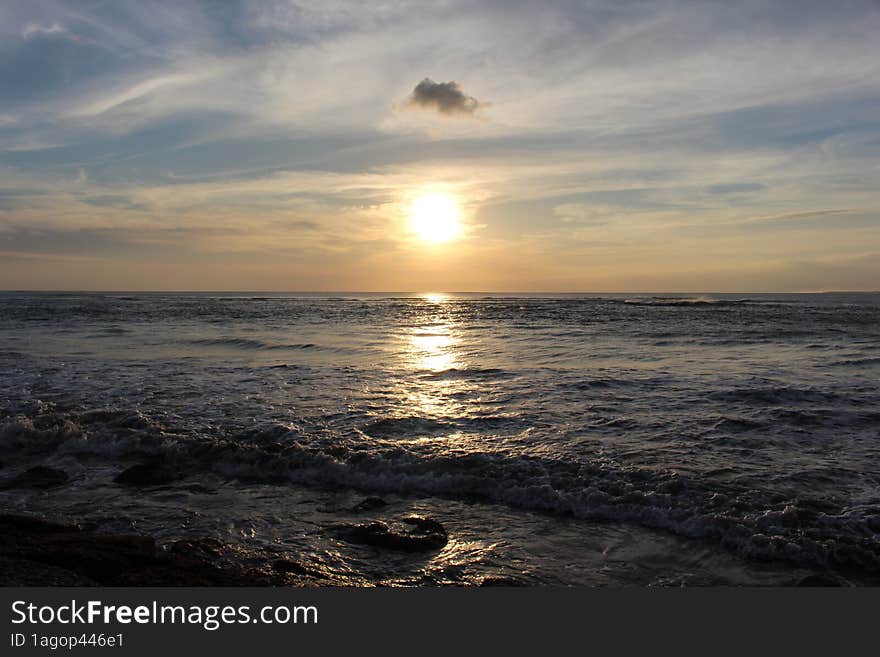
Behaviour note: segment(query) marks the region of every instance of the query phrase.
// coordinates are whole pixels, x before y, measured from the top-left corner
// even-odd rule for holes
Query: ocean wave
[[[880,573],[880,500],[845,501],[813,498],[807,493],[794,498],[693,474],[685,475],[669,470],[622,465],[599,457],[571,460],[474,448],[466,452],[454,449],[427,451],[418,444],[377,441],[367,429],[384,437],[416,427],[428,431],[448,428],[419,418],[382,419],[352,435],[313,434],[296,425],[276,424],[228,436],[178,433],[137,411],[101,410],[69,416],[50,410],[33,417],[8,417],[0,422],[0,447],[9,473],[51,453],[69,456],[108,457],[121,468],[144,455],[165,460],[193,473],[208,471],[228,477],[321,486],[341,486],[369,491],[483,500],[514,507],[593,520],[635,523],[694,539],[707,540],[747,557],[783,560],[812,567],[855,569],[865,573]]]
[[[226,347],[244,350],[296,350],[315,349],[319,348],[317,344],[313,343],[292,343],[288,344],[274,343],[270,343],[260,340],[246,338],[230,337],[225,338],[213,338],[197,339],[186,341],[186,344],[202,346],[213,346]]]
[[[717,431],[737,433],[758,430],[767,428],[767,423],[761,421],[748,418],[738,417],[720,417],[714,424],[712,428]]]
[[[876,366],[880,365],[880,357],[865,357],[861,358],[857,358],[845,359],[822,364],[819,366],[832,367],[855,367]]]
[[[772,423],[802,428],[836,428],[853,430],[880,426],[880,412],[863,411],[859,412],[848,410],[828,408],[802,409],[776,408],[769,413]],[[811,440],[816,439],[812,435]]]
[[[464,367],[466,368],[452,368],[435,371],[427,371],[421,374],[421,378],[431,380],[484,379],[506,379],[515,376],[515,373],[498,368]]]
[[[687,297],[664,297],[657,296],[653,297],[636,297],[623,299],[622,303],[630,305],[649,306],[685,306],[689,307],[698,306],[727,306],[744,304],[761,303],[763,302],[753,299],[746,298],[738,299],[720,299],[709,296]]]
[[[402,417],[400,418],[383,418],[368,423],[361,428],[362,432],[367,435],[376,438],[414,438],[431,435],[436,435],[451,432],[455,427],[454,423],[438,420],[419,417]]]
[[[582,390],[588,390],[596,388],[604,388],[627,387],[642,385],[651,384],[651,381],[644,381],[636,379],[631,379],[608,377],[599,377],[590,379],[575,381],[565,381],[556,385],[559,389]]]
[[[840,400],[842,395],[831,391],[812,388],[781,386],[757,386],[722,390],[716,390],[708,393],[707,397],[715,401],[730,402],[740,402],[763,405],[771,404],[808,403],[825,403]]]
[[[110,326],[99,329],[101,330],[89,335],[92,338],[103,338],[119,336],[128,334],[132,331],[123,327],[117,326]]]
[[[359,430],[363,434],[369,437],[378,439],[411,440],[427,437],[445,437],[459,432],[476,433],[491,431],[520,430],[526,428],[521,417],[503,415],[471,415],[463,417],[451,417],[431,418],[415,416],[380,418],[362,425]]]

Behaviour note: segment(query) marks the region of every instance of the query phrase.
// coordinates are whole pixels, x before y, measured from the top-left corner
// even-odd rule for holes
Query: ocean
[[[880,584],[880,293],[753,295],[584,295],[176,293],[20,293],[0,294],[0,510],[81,524],[101,531],[149,534],[161,543],[208,536],[232,547],[223,558],[254,562],[289,556],[334,583],[358,586],[480,585],[485,584],[624,586],[790,585],[814,576],[852,585]],[[444,541],[411,549],[359,538],[351,529],[383,522],[394,529],[413,513],[444,529]],[[56,482],[29,485],[26,473],[39,466],[62,474]],[[127,481],[119,475],[135,465],[146,469],[145,480]]]

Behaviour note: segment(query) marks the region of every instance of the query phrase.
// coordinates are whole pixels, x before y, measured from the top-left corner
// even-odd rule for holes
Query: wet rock
[[[36,466],[26,470],[2,485],[2,489],[25,488],[49,488],[59,486],[66,483],[69,479],[68,474],[61,470],[45,466]]]
[[[358,513],[375,510],[387,506],[387,502],[381,498],[373,496],[365,498],[353,506],[349,512]]]
[[[113,481],[119,484],[135,486],[150,486],[167,484],[179,478],[180,474],[171,468],[161,463],[142,463],[130,467],[123,471],[115,477]]]
[[[269,572],[248,564],[225,563],[214,557],[227,546],[212,539],[197,539],[190,541],[179,541],[167,550],[161,549],[149,535],[107,534],[84,530],[80,527],[55,523],[32,517],[0,514],[0,567],[0,586],[49,585],[160,586],[268,586],[289,584],[289,576]],[[311,583],[317,583],[317,578],[311,577]]]
[[[448,536],[446,530],[438,521],[420,516],[412,516],[402,519],[401,523],[393,526],[381,521],[375,521],[346,528],[343,532],[343,538],[352,543],[365,544],[388,549],[409,552],[417,552],[438,550],[444,547],[448,541]]]

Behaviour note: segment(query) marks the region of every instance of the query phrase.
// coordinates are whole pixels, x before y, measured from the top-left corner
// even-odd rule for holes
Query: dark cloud
[[[454,81],[444,82],[435,82],[429,78],[426,78],[415,86],[408,100],[407,105],[436,110],[439,114],[473,116],[477,110],[487,105],[464,93],[458,83]]]

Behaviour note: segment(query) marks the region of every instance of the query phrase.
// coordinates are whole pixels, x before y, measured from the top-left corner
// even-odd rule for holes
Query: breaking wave
[[[598,457],[579,460],[509,453],[501,449],[427,451],[411,445],[373,440],[373,434],[383,437],[441,428],[414,417],[378,421],[349,436],[315,436],[296,426],[276,424],[225,437],[179,433],[137,411],[101,410],[69,416],[46,410],[32,417],[18,415],[5,418],[0,425],[0,450],[14,471],[24,463],[56,454],[77,457],[111,457],[120,468],[138,458],[160,458],[195,476],[206,471],[227,477],[318,486],[339,486],[370,491],[482,500],[524,509],[600,521],[629,522],[711,542],[746,557],[787,561],[806,566],[880,573],[880,497],[845,504],[805,494],[783,498],[777,494],[662,469],[626,466]]]

